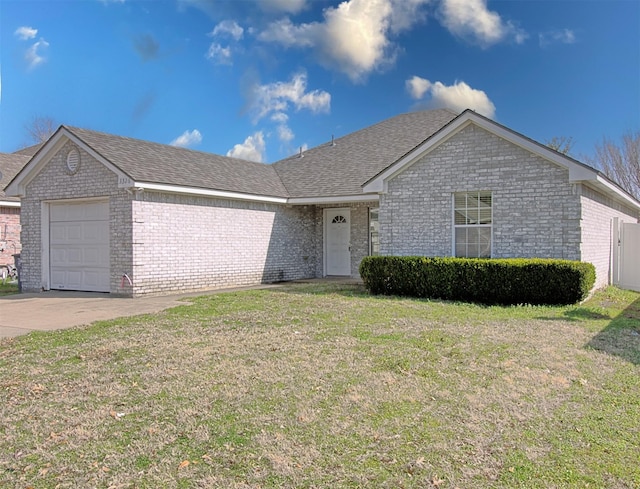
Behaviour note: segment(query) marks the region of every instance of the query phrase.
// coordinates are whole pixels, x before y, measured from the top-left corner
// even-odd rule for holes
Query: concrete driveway
[[[49,291],[40,293],[27,293],[4,296],[0,297],[0,338],[11,337],[26,334],[32,331],[48,331],[86,324],[99,320],[105,320],[156,312],[180,305],[188,304],[188,297],[195,294],[134,298],[119,298],[99,293]]]

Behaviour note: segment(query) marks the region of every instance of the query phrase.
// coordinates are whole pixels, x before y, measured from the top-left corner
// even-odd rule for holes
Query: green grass
[[[640,486],[640,294],[612,288],[599,292],[584,304],[566,307],[490,307],[468,304],[368,296],[361,287],[331,284],[301,284],[272,289],[219,294],[194,298],[191,304],[160,313],[0,341],[0,486],[10,488],[101,487],[143,488],[208,487],[235,488],[397,488],[539,488],[566,487],[627,488]]]
[[[0,296],[15,294],[19,293],[18,287],[18,283],[16,282],[4,281],[0,278]]]

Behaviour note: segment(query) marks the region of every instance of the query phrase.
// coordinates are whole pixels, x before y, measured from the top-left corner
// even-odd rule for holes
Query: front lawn
[[[17,488],[441,488],[640,488],[640,294],[610,288],[577,307],[497,307],[368,296],[359,285],[293,284],[274,289],[218,294],[195,299],[191,304],[157,314],[98,323],[85,327],[0,340],[0,487]]]

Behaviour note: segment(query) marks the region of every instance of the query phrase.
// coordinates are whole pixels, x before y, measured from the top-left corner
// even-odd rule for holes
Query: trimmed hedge
[[[595,283],[595,268],[591,263],[553,259],[476,259],[437,257],[432,258],[412,256],[408,257],[390,256],[370,256],[363,259],[360,266],[360,274],[368,291],[373,294],[393,295],[506,305],[519,304],[548,304],[556,305],[577,303],[585,298]]]

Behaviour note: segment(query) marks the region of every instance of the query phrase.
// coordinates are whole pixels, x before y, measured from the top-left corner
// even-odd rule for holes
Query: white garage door
[[[84,202],[80,203],[50,204],[50,288],[55,289],[86,291],[109,292],[110,288],[109,271],[109,202]]]

